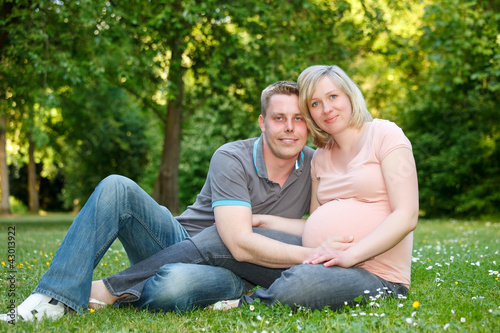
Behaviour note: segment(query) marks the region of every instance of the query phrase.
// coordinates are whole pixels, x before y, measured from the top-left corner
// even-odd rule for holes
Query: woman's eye
[[[334,94],[330,96],[330,99],[334,99],[338,96]]]
[[[312,105],[312,107],[317,107],[319,104],[319,102],[313,102]]]

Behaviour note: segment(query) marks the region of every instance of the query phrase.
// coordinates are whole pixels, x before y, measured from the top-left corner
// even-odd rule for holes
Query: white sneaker
[[[238,306],[239,302],[239,299],[235,299],[233,300],[227,300],[219,301],[214,304],[209,306],[210,309],[215,310],[220,310],[225,311],[233,308]]]
[[[54,320],[58,319],[64,315],[66,311],[66,306],[62,303],[48,296],[37,293],[31,295],[13,311],[6,314],[0,314],[0,320],[12,323],[18,320],[29,321],[40,320],[44,318]]]

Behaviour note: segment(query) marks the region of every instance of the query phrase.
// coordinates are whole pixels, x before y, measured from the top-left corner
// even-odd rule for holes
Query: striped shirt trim
[[[251,204],[249,202],[240,200],[219,200],[212,203],[212,209],[218,206],[244,206],[250,208],[251,208]]]

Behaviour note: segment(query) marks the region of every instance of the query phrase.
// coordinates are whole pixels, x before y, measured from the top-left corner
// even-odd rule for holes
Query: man
[[[271,263],[277,267],[286,267],[298,263],[297,254],[302,258],[306,249],[296,245],[291,253],[288,245],[253,232],[252,227],[252,214],[267,214],[299,219],[309,210],[310,192],[310,166],[313,150],[305,146],[308,132],[298,106],[298,90],[295,83],[283,81],[271,85],[262,92],[259,122],[262,133],[260,137],[231,143],[222,146],[213,156],[205,185],[193,205],[175,219],[166,208],[159,205],[132,181],[120,176],[110,176],[100,183],[76,218],[60,246],[48,270],[41,279],[33,294],[16,308],[17,312],[3,315],[0,319],[6,321],[40,319],[44,317],[55,319],[72,310],[81,312],[88,306],[93,270],[116,237],[122,242],[131,264],[137,263],[168,247],[196,234],[215,223],[223,241],[237,260],[256,264]],[[219,300],[239,297],[244,290],[244,285],[240,278],[224,268],[200,265],[173,265],[166,273],[179,279],[184,287],[182,295],[176,298],[161,292],[164,286],[150,284],[141,306],[165,310],[187,310],[194,306],[204,306]]]

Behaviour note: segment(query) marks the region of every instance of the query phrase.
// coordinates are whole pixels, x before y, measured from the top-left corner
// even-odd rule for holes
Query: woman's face
[[[349,125],[352,115],[352,106],[349,97],[338,87],[334,84],[330,78],[325,76],[318,83],[308,106],[312,117],[316,124],[323,130],[333,136],[338,133],[349,127]]]

